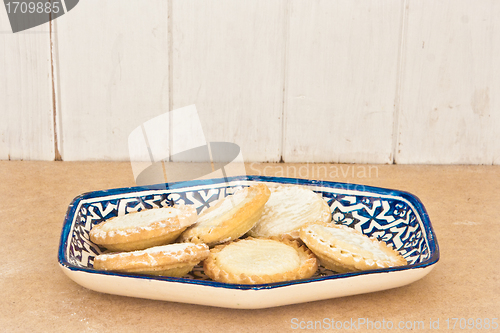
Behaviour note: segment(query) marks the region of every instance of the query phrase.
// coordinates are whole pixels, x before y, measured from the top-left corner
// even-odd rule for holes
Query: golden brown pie
[[[204,243],[210,246],[230,241],[240,237],[253,227],[260,217],[265,204],[269,198],[270,194],[268,187],[264,184],[258,184],[253,186],[245,188],[235,193],[220,200],[207,210],[200,214],[196,223],[185,231],[178,239],[183,242]]]
[[[140,274],[156,275],[182,277],[192,270],[195,265],[206,258],[209,254],[209,248],[204,244],[182,243],[177,243],[154,247],[143,250],[128,252],[106,254],[102,254],[95,257],[93,265],[95,269],[102,270],[131,273]]]
[[[211,249],[209,257],[204,262],[204,268],[205,274],[215,281],[228,283],[243,284],[259,284],[293,280],[311,277],[316,271],[318,266],[316,258],[312,252],[304,246],[299,244],[296,240],[277,238],[268,238],[270,239],[248,237],[244,239],[239,239],[229,243],[217,246]]]
[[[304,224],[314,222],[331,222],[331,213],[330,208],[322,196],[302,186],[285,186],[270,187],[271,195],[265,206],[261,217],[255,226],[248,234],[253,237],[266,237],[287,235],[297,239],[299,230]]]
[[[127,251],[140,250],[155,246],[164,245],[172,242],[189,226],[196,222],[197,216],[196,210],[194,206],[180,205],[179,206],[151,209],[134,212],[125,215],[114,217],[93,227],[90,232],[90,237],[91,241],[112,251]]]
[[[406,265],[406,260],[396,251],[390,247],[384,242],[367,236],[360,232],[347,226],[330,223],[323,223],[321,224],[309,224],[303,227],[300,231],[300,237],[307,246],[318,258],[323,266],[336,272],[340,273]]]

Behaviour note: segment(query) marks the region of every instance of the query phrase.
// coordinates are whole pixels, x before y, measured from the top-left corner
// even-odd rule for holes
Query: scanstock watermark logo
[[[13,33],[23,31],[51,21],[63,15],[74,8],[78,4],[79,0],[36,0],[20,1],[4,0],[4,3]]]
[[[207,142],[196,107],[191,105],[165,113],[149,120],[137,127],[129,134],[128,141],[129,153],[133,174],[137,185],[149,185],[168,184],[200,179],[224,178],[226,182],[228,177],[246,175],[243,157],[240,147],[236,144],[229,142]]]

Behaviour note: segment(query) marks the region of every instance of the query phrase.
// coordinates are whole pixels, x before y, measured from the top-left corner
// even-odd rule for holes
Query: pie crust
[[[317,271],[318,265],[315,255],[308,249],[295,240],[275,237],[271,238],[258,238],[248,237],[243,239],[238,239],[230,243],[219,245],[211,249],[209,257],[203,263],[205,274],[215,281],[227,283],[242,284],[261,284],[309,278]]]
[[[258,184],[239,191],[231,195],[219,200],[216,204],[205,211],[199,216],[197,222],[189,228],[179,237],[179,241],[183,242],[204,243],[210,246],[230,241],[240,237],[253,227],[260,217],[265,204],[269,198],[270,194],[268,187],[264,184]]]
[[[302,227],[300,231],[300,237],[310,250],[316,255],[323,266],[336,272],[341,273],[407,265],[407,261],[396,251],[389,246],[384,242],[367,236],[353,228],[342,225],[330,223],[323,223],[317,224],[313,223]]]
[[[90,240],[94,243],[104,247],[111,251],[129,251],[140,250],[155,246],[164,245],[172,242],[189,226],[196,222],[197,216],[196,210],[194,206],[184,205],[179,205],[173,207],[159,208],[144,210],[137,212],[133,212],[125,215],[114,217],[97,225],[93,226],[90,232]]]
[[[271,195],[265,206],[261,217],[253,229],[249,230],[249,235],[255,237],[290,236],[295,239],[299,238],[299,230],[304,224],[314,222],[331,222],[331,213],[330,208],[322,196],[302,186],[293,185],[289,186],[285,185],[270,188]]]
[[[154,247],[143,250],[128,252],[106,254],[102,254],[95,257],[93,265],[95,269],[101,270],[141,274],[169,276],[182,277],[192,270],[194,266],[209,255],[209,248],[204,244],[182,243],[178,243]]]

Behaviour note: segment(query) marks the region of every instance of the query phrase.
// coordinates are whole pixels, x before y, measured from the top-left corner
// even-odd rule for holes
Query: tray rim
[[[413,194],[405,191],[359,184],[296,178],[246,175],[230,177],[157,184],[153,185],[125,187],[86,192],[75,197],[68,207],[65,217],[58,246],[58,262],[62,269],[67,269],[74,272],[82,272],[101,275],[160,281],[174,283],[183,283],[208,287],[241,290],[266,290],[321,281],[343,279],[364,275],[387,273],[425,268],[436,264],[440,258],[440,252],[438,242],[427,211],[419,198]],[[312,278],[264,284],[258,284],[252,285],[224,283],[208,280],[155,276],[140,275],[96,270],[92,268],[76,266],[67,261],[65,254],[69,233],[72,226],[72,217],[83,200],[107,196],[154,190],[172,190],[195,186],[217,185],[226,182],[245,181],[268,182],[283,184],[291,184],[307,186],[336,188],[379,195],[399,197],[412,204],[414,208],[420,215],[429,244],[429,251],[431,255],[424,261],[419,263],[396,267],[338,274]],[[362,186],[362,190],[357,188]]]

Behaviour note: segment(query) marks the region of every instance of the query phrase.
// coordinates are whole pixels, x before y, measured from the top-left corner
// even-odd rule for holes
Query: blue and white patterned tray
[[[427,213],[418,198],[405,192],[359,185],[299,179],[252,176],[226,178],[150,186],[116,189],[88,193],[75,198],[69,207],[62,231],[58,255],[61,268],[71,279],[85,287],[102,292],[128,296],[233,308],[262,308],[344,296],[393,288],[408,284],[426,275],[439,259],[439,247]],[[270,186],[282,184],[296,184],[305,186],[322,195],[331,207],[333,222],[347,225],[394,246],[408,261],[409,265],[398,267],[360,272],[339,274],[321,267],[312,278],[278,283],[255,285],[240,285],[215,282],[204,275],[202,267],[198,266],[188,275],[182,278],[158,277],[98,271],[93,268],[93,258],[104,251],[89,240],[89,232],[92,226],[112,217],[140,210],[167,206],[177,203],[192,204],[196,206],[199,213],[216,200],[231,194],[240,188],[251,185],[256,182],[263,182]]]

